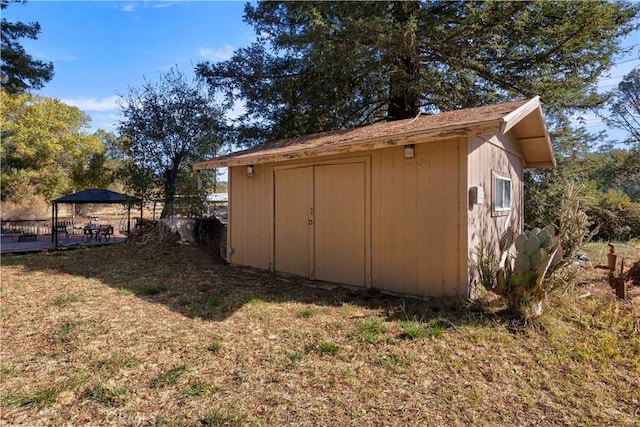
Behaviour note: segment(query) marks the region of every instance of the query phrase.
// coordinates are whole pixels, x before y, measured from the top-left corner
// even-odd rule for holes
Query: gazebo
[[[140,202],[141,199],[131,196],[106,189],[86,189],[86,190],[61,197],[52,201],[52,243],[55,243],[55,247],[58,248],[58,233],[54,231],[58,221],[58,204],[64,203],[69,204],[128,204],[127,219],[127,233],[130,233],[131,204]]]

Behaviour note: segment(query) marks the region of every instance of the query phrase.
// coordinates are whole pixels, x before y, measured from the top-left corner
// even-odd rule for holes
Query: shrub
[[[565,188],[561,202],[558,215],[559,219],[559,237],[560,243],[565,252],[565,258],[571,259],[579,247],[591,240],[598,231],[597,225],[595,229],[591,230],[592,223],[589,219],[589,217],[583,208],[585,198],[580,195],[581,188],[574,187],[573,183],[569,183]]]

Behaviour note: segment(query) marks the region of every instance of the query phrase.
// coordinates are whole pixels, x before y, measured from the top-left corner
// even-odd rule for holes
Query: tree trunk
[[[176,182],[178,177],[179,163],[174,161],[172,169],[166,169],[163,174],[164,180],[164,194],[165,202],[160,217],[162,219],[167,218],[173,216],[175,199],[176,193]]]
[[[420,110],[420,88],[419,84],[420,74],[420,64],[419,45],[415,34],[417,14],[419,7],[419,3],[409,2],[395,2],[392,13],[398,28],[398,36],[397,50],[391,62],[389,97],[389,103],[387,121],[407,119],[417,116]]]

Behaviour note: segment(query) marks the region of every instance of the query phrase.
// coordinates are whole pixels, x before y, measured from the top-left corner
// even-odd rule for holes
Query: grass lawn
[[[573,292],[550,299],[541,325],[523,329],[490,304],[473,308],[460,301],[418,301],[276,277],[256,271],[212,264],[197,247],[170,241],[126,244],[1,259],[1,425],[262,425],[266,426],[469,425],[640,425],[640,292],[634,288],[632,302],[616,302],[601,272],[592,269]],[[628,247],[629,255],[640,259],[640,245]]]

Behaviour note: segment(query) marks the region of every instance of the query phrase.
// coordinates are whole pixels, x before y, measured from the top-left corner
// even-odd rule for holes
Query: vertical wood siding
[[[466,231],[459,224],[466,205],[461,203],[460,188],[466,185],[465,174],[466,140],[456,139],[415,145],[414,159],[405,159],[403,147],[380,150],[379,163],[374,163],[374,173],[377,177],[372,198],[375,208],[373,221],[375,233],[373,237],[373,286],[393,292],[423,296],[447,296],[462,295],[466,293],[466,269],[461,269],[461,257],[466,262]]]
[[[484,188],[485,198],[483,205],[469,205],[468,238],[468,254],[469,260],[475,259],[475,249],[479,244],[482,237],[493,244],[497,252],[499,238],[505,229],[508,216],[497,216],[492,213],[493,195],[493,170],[512,179],[512,211],[510,217],[510,223],[516,232],[522,231],[524,210],[523,201],[523,164],[520,152],[514,140],[508,135],[490,136],[470,138],[468,149],[468,186],[471,187],[480,185]]]
[[[230,205],[228,246],[229,262],[233,264],[255,267],[265,269],[271,269],[273,232],[273,178],[272,167],[265,165],[255,165],[253,177],[246,174],[246,167],[230,167],[229,171],[231,184],[230,193]]]
[[[315,278],[348,283],[361,283],[364,274],[364,284],[395,293],[422,296],[463,296],[467,294],[469,281],[469,259],[482,234],[494,240],[504,226],[505,216],[491,216],[492,186],[492,169],[506,174],[512,178],[514,205],[512,219],[517,229],[522,228],[522,164],[515,142],[505,136],[489,138],[460,138],[415,145],[415,158],[405,160],[403,147],[392,147],[373,151],[255,166],[254,177],[247,177],[245,167],[231,167],[231,202],[229,246],[236,252],[228,258],[231,263],[269,269],[277,270],[311,277],[319,256],[321,268]],[[301,204],[321,204],[323,218],[312,218],[321,221],[312,240],[318,238],[314,258],[308,266],[293,255],[286,261],[277,262],[287,251],[300,252],[291,247],[280,255],[275,248],[278,240],[284,242],[293,234],[302,236],[308,228],[278,234],[278,223],[291,221],[289,214],[296,216],[295,206]],[[342,267],[331,268],[332,253],[341,239],[346,247],[365,247],[364,251],[353,250],[358,267],[340,276]],[[294,195],[312,186],[294,172],[280,174],[285,171],[304,171],[321,171],[322,191],[309,189],[317,199],[310,202],[306,196]],[[469,206],[468,187],[482,185],[485,190],[485,205]],[[364,227],[351,217],[362,217],[364,199]],[[344,192],[335,186],[343,182],[348,191]],[[330,165],[359,164],[358,168]],[[281,211],[279,219],[274,216],[274,210]],[[357,233],[347,233],[355,226]],[[279,195],[288,194],[282,201]]]

